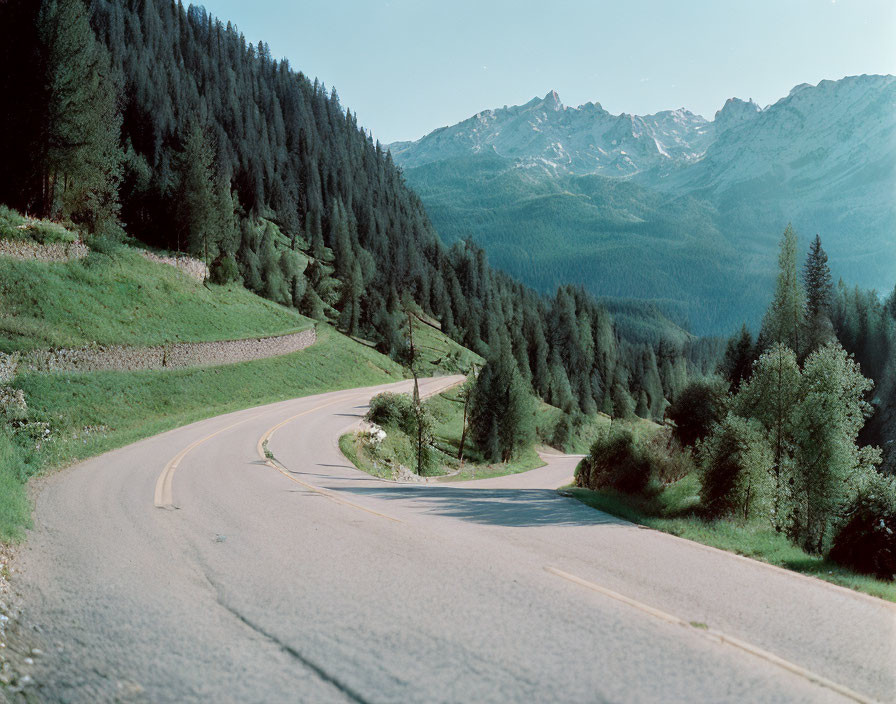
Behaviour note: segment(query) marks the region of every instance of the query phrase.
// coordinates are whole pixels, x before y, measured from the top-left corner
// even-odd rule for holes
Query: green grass
[[[20,539],[23,535],[23,529],[30,525],[30,505],[27,497],[24,478],[28,468],[26,452],[14,442],[9,433],[0,427],[0,540]]]
[[[312,323],[294,311],[260,298],[238,285],[208,287],[170,266],[147,261],[134,249],[119,246],[111,255],[93,252],[85,259],[62,263],[47,263],[0,257],[0,352],[50,347],[78,347],[92,342],[107,344],[150,345],[182,341],[210,341],[282,334],[307,327]]]
[[[460,481],[508,475],[540,467],[544,465],[534,448],[528,448],[508,463],[490,463],[485,461],[468,435],[465,445],[465,461],[461,468],[458,457],[463,420],[463,404],[455,388],[426,400],[426,406],[434,417],[433,442],[435,466],[430,468],[429,475],[444,477],[443,481]],[[343,435],[339,442],[343,454],[358,468],[374,476],[391,479],[393,475],[392,467],[401,464],[413,470],[415,463],[414,440],[396,428],[386,428],[387,438],[375,449],[354,433]]]
[[[896,603],[896,584],[857,574],[824,558],[807,554],[765,523],[755,522],[740,524],[725,520],[710,521],[704,520],[694,514],[699,488],[698,478],[691,475],[666,488],[651,498],[633,497],[609,491],[595,491],[579,488],[565,489],[570,495],[589,506],[632,522],[714,547],[818,578]]]
[[[418,362],[418,373],[425,376],[429,375],[430,370],[440,369],[452,372],[465,373],[469,370],[472,364],[476,364],[479,369],[484,363],[482,357],[452,340],[433,327],[419,320],[413,320],[414,339]]]
[[[61,243],[74,243],[80,236],[76,233],[60,224],[48,221],[26,218],[16,211],[10,209],[4,205],[0,205],[0,238],[19,240],[29,240],[40,244]]]
[[[244,408],[327,391],[380,384],[405,378],[405,369],[382,355],[341,335],[328,326],[320,326],[316,345],[290,355],[232,365],[164,371],[22,374],[15,379],[15,386],[24,390],[29,406],[29,420],[49,423],[53,433],[31,457],[31,465],[23,466],[30,449],[21,436],[14,444],[0,434],[0,541],[18,540],[30,517],[22,483],[29,475],[47,471],[201,419]]]

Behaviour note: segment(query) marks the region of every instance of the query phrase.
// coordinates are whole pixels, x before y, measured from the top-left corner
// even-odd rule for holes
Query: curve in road
[[[338,451],[337,437],[360,419],[371,396],[382,390],[407,391],[408,381],[391,385],[315,396],[248,410],[196,423],[104,455],[42,480],[36,502],[35,527],[21,556],[17,581],[26,620],[39,626],[47,654],[34,665],[40,696],[49,701],[389,702],[394,701],[893,701],[896,688],[896,613],[891,604],[617,520],[555,492],[571,475],[578,457],[546,456],[547,466],[519,475],[455,484],[396,485],[379,481],[352,468]],[[424,380],[423,392],[435,392],[457,379]],[[777,664],[736,646],[739,642],[783,660]]]

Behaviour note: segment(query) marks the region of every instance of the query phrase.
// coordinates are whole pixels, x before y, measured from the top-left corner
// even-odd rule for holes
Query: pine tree
[[[62,215],[84,223],[93,231],[115,229],[120,209],[118,194],[123,154],[119,146],[121,119],[117,104],[117,92],[106,49],[95,40],[82,0],[48,0],[42,4],[37,24],[47,74],[41,78],[47,85],[46,107],[41,117],[41,143],[35,156],[41,170],[41,214],[51,216]]]
[[[832,279],[828,263],[828,257],[821,245],[820,238],[817,234],[813,241],[804,267],[803,278],[806,294],[806,351],[811,352],[835,337],[830,315],[830,310],[832,299]]]
[[[220,190],[215,184],[214,155],[208,140],[198,123],[194,123],[189,131],[179,163],[180,177],[177,196],[179,222],[183,235],[182,240],[191,254],[202,258],[207,262],[216,255],[217,246],[214,238],[224,216],[222,212],[223,205]]]
[[[493,462],[510,460],[518,450],[531,443],[534,437],[534,418],[530,395],[520,375],[509,348],[509,342],[505,339],[499,343],[477,378],[470,410],[470,424],[474,439],[486,458]]]
[[[827,256],[821,245],[820,238],[817,234],[812,243],[804,268],[803,279],[806,292],[806,309],[810,320],[815,319],[818,315],[828,315],[831,302],[833,284]]]
[[[730,384],[732,391],[737,391],[745,380],[749,378],[755,358],[755,350],[750,332],[744,323],[740,332],[728,340],[723,360],[718,370]]]
[[[782,343],[792,350],[800,356],[803,348],[803,333],[805,313],[805,298],[797,269],[797,237],[792,227],[788,224],[781,241],[779,259],[779,270],[774,297],[763,322],[762,334],[766,344]]]

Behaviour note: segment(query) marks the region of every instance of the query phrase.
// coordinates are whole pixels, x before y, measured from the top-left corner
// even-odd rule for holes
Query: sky
[[[251,42],[266,41],[274,58],[287,58],[292,67],[337,89],[341,100],[382,143],[419,138],[437,127],[454,124],[485,109],[521,104],[556,89],[566,106],[599,101],[609,112],[644,114],[683,107],[710,119],[729,97],[751,98],[763,107],[785,96],[794,85],[865,73],[896,74],[896,0],[593,0],[204,0],[207,11],[225,21],[231,20]]]

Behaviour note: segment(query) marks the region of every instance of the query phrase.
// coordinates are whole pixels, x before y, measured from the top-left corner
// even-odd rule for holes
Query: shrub
[[[62,224],[41,220],[32,220],[24,217],[16,211],[0,205],[0,236],[8,239],[31,240],[40,244],[61,243],[74,243],[78,238],[78,234]]]
[[[397,394],[386,392],[373,396],[370,402],[368,412],[364,418],[370,422],[385,427],[396,428],[409,435],[415,433],[416,423],[413,401],[411,397],[405,394]]]
[[[647,488],[651,478],[651,464],[643,448],[638,444],[630,431],[612,425],[593,443],[588,456],[582,460],[576,470],[576,486],[597,490],[607,488],[630,494],[643,494]]]
[[[835,536],[829,555],[830,559],[850,569],[886,580],[896,580],[896,478],[885,476],[871,469],[863,480],[855,497],[847,508],[841,527]]]
[[[407,452],[399,452],[400,458],[406,461],[413,467],[416,463],[418,420],[414,407],[413,399],[409,395],[384,392],[371,399],[365,419],[377,425],[400,431],[400,434],[392,433],[387,436],[390,445],[409,448]],[[434,466],[434,458],[431,449],[434,425],[432,412],[423,404],[420,410],[420,420],[423,443],[421,457],[422,470],[424,474]]]
[[[683,445],[693,445],[708,435],[714,424],[719,423],[724,415],[726,402],[726,391],[724,383],[718,379],[703,379],[692,381],[682,390],[667,410],[666,416],[675,423],[675,435]]]
[[[77,234],[56,223],[45,221],[35,221],[28,227],[27,231],[31,238],[41,244],[60,243],[74,243],[78,238]]]
[[[597,440],[592,444],[588,456],[581,461],[576,471],[576,485],[594,490],[609,489],[629,494],[647,496],[656,494],[661,486],[676,483],[696,469],[691,451],[682,448],[668,431],[661,430],[646,438],[636,438],[629,429],[613,424],[601,430]]]
[[[651,465],[652,477],[657,480],[660,484],[667,485],[677,482],[697,469],[691,449],[682,447],[669,428],[663,428],[642,441],[645,453]]]
[[[0,237],[11,239],[24,239],[26,236],[24,230],[19,229],[19,226],[23,225],[25,220],[17,211],[9,209],[6,205],[0,205]]]
[[[586,416],[580,412],[575,410],[570,412],[562,412],[547,440],[548,444],[563,451],[568,451],[576,436],[586,422]]]

